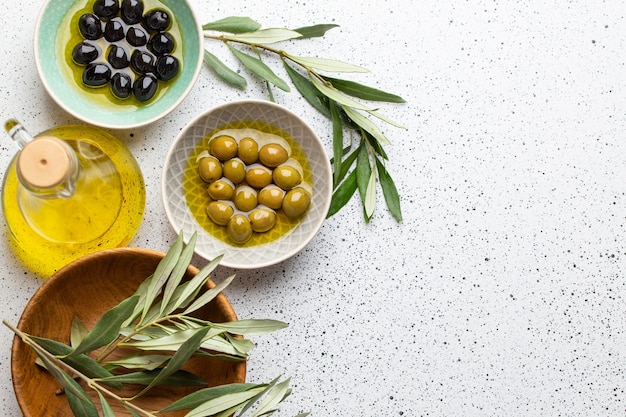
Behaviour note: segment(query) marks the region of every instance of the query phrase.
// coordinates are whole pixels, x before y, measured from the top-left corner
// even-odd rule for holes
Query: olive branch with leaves
[[[182,231],[151,275],[137,288],[134,294],[103,314],[90,330],[76,317],[71,323],[70,344],[25,333],[4,320],[4,324],[36,352],[38,364],[44,368],[58,381],[75,417],[101,417],[96,405],[83,387],[95,390],[103,417],[116,417],[110,403],[117,401],[134,417],[156,417],[168,412],[189,410],[184,417],[193,417],[242,415],[250,410],[252,417],[268,416],[277,411],[277,405],[291,394],[290,377],[281,381],[279,377],[268,383],[235,383],[206,388],[206,382],[183,367],[193,356],[209,356],[226,360],[245,361],[254,345],[250,340],[238,335],[263,335],[285,328],[287,323],[269,319],[245,319],[221,323],[214,323],[196,317],[192,314],[209,303],[233,281],[234,275],[227,278],[210,289],[205,289],[211,273],[220,262],[221,256],[214,259],[188,281],[182,280],[193,256],[196,239],[195,233],[185,247]],[[159,410],[145,410],[133,402],[157,385],[200,388]],[[129,384],[142,386],[131,397],[123,397],[118,393]],[[125,348],[123,356],[114,359],[111,355]],[[307,412],[296,417],[304,417]]]
[[[253,74],[265,81],[270,100],[274,101],[273,86],[287,92],[291,91],[290,86],[263,61],[264,53],[280,57],[286,73],[296,89],[311,106],[330,119],[332,123],[332,143],[333,195],[328,215],[332,216],[348,203],[358,190],[366,222],[370,221],[375,211],[377,184],[381,187],[388,210],[397,221],[402,221],[402,215],[399,194],[392,177],[386,167],[387,155],[383,147],[391,143],[372,118],[378,119],[397,128],[404,128],[399,124],[386,117],[376,108],[363,103],[362,101],[405,103],[404,99],[399,96],[349,80],[327,76],[322,73],[358,73],[369,72],[366,68],[337,60],[313,57],[301,57],[270,46],[280,42],[324,36],[327,31],[338,26],[333,24],[321,24],[294,29],[278,28],[263,29],[261,24],[247,17],[230,17],[202,25],[205,38],[223,42],[243,66]],[[216,56],[205,49],[204,61],[217,76],[230,85],[243,89],[247,87],[247,80],[236,71],[230,68]],[[344,132],[356,133],[358,140],[345,139]]]

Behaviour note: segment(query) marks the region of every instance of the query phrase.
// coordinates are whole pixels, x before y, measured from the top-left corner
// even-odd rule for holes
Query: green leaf
[[[212,325],[216,328],[222,329],[231,333],[239,335],[262,335],[271,333],[288,327],[288,324],[280,321],[269,319],[246,319],[222,323],[215,323]]]
[[[184,416],[187,417],[199,417],[210,416],[235,407],[245,405],[251,398],[255,397],[258,393],[263,391],[263,388],[253,388],[242,392],[228,393],[207,401],[198,406]]]
[[[251,417],[258,417],[267,414],[273,413],[276,409],[275,407],[287,396],[290,391],[289,384],[290,386],[290,378],[289,378],[272,387],[272,388],[268,393],[259,406],[259,407]]]
[[[295,56],[290,54],[284,54],[294,61],[308,68],[312,68],[320,71],[331,72],[365,73],[369,72],[369,69],[356,65],[337,60],[324,58]]]
[[[202,25],[203,30],[212,30],[231,33],[242,33],[255,31],[261,28],[262,25],[248,17],[244,17],[232,16],[233,17],[228,17]]]
[[[368,111],[369,110],[374,110],[363,104],[358,102],[336,89],[331,86],[329,86],[315,77],[314,76],[311,80],[314,86],[324,95],[330,99],[335,101],[339,104],[344,108],[351,108]]]
[[[163,292],[163,297],[160,304],[159,314],[162,316],[171,299],[174,292],[181,282],[191,262],[194,252],[195,246],[197,239],[197,233],[194,231],[186,247],[182,251],[175,266],[169,276],[165,284],[165,288]],[[165,312],[170,314],[170,311]]]
[[[352,197],[356,191],[357,187],[356,175],[356,171],[352,171],[341,184],[337,187],[333,193],[331,202],[327,218],[337,213]]]
[[[382,162],[377,157],[376,159],[377,167],[382,188],[387,207],[393,216],[398,221],[402,221],[402,217],[399,194],[393,180]]]
[[[153,370],[159,367],[168,360],[170,359],[170,355],[145,355],[139,353],[132,355],[127,357],[114,360],[107,361],[106,364],[111,366],[122,367],[128,369],[136,369]]]
[[[181,231],[174,242],[170,247],[165,255],[158,264],[148,287],[143,307],[142,317],[145,317],[147,313],[161,291],[180,258],[183,247],[183,234]]]
[[[188,307],[184,310],[183,315],[188,315],[193,312],[199,309],[210,302],[232,282],[236,275],[232,275],[214,287],[206,291],[201,295]]]
[[[119,336],[120,329],[123,323],[133,312],[139,298],[138,296],[132,296],[119,304],[110,310],[104,313],[94,327],[85,337],[80,344],[69,356],[74,356],[95,350],[112,342]]]
[[[117,375],[101,380],[103,382],[116,382],[126,384],[132,384],[148,386],[163,385],[175,387],[196,386],[206,386],[207,382],[192,373],[182,370],[177,370],[172,374],[161,377],[160,376],[163,372],[162,368],[154,369],[154,370],[135,372]],[[153,381],[157,378],[159,378],[158,382],[153,384]]]
[[[344,180],[349,171],[357,157],[359,152],[360,148],[358,148],[346,156],[342,162],[339,175],[339,183]]]
[[[232,35],[223,36],[224,39],[252,44],[271,44],[302,37],[302,36],[299,32],[287,29],[279,28],[272,28],[268,29],[263,29],[252,32],[249,32]]]
[[[168,377],[180,369],[194,354],[200,347],[206,335],[210,329],[205,327],[197,331],[185,342],[181,346],[166,365],[151,382],[148,386],[147,386],[138,394],[134,397],[141,395],[147,391],[152,387],[159,384]]]
[[[42,351],[40,347],[30,344],[33,349],[48,371],[61,385],[65,390],[67,394],[72,394],[82,401],[87,402],[92,401],[89,397],[78,383],[60,368]]]
[[[229,48],[237,58],[246,68],[259,77],[273,84],[277,87],[289,93],[290,89],[289,86],[279,77],[264,63],[259,59],[238,50],[230,45],[228,45]]]
[[[184,308],[195,299],[197,295],[210,278],[209,276],[217,266],[224,255],[219,255],[201,269],[191,280],[177,288],[173,295],[169,306],[167,306],[166,311],[173,311],[179,308]]]
[[[261,385],[249,383],[233,383],[202,389],[187,395],[172,403],[160,411],[160,413],[165,413],[195,408],[208,401],[214,400],[228,394],[234,394],[244,392],[254,388],[263,388],[263,386]]]
[[[367,201],[366,200],[366,196],[368,185],[372,172],[366,141],[362,141],[358,151],[356,170],[357,174],[357,183],[360,197],[363,202]]]
[[[98,391],[97,390],[99,398],[103,414],[103,417],[115,417],[115,414],[113,410],[102,393]]]
[[[374,212],[376,205],[376,171],[372,169],[369,179],[365,195],[365,199],[363,203],[367,222],[371,218]]]
[[[219,77],[228,84],[241,89],[247,89],[247,83],[246,79],[231,69],[227,66],[220,60],[216,56],[205,50],[204,53],[204,61],[215,73]]]
[[[33,336],[30,337],[44,349],[48,352],[58,357],[66,364],[90,378],[104,378],[112,376],[111,372],[87,355],[83,354],[72,356],[68,356],[73,352],[73,348],[60,342],[50,339]],[[112,387],[118,389],[122,389],[121,384],[111,384]]]
[[[90,398],[87,402],[81,397],[76,396],[73,392],[66,392],[66,397],[69,405],[72,412],[75,417],[99,417],[99,413],[95,405]]]
[[[319,24],[311,26],[303,27],[295,29],[294,30],[302,35],[302,37],[297,39],[303,39],[317,37],[323,37],[328,30],[335,28],[340,26],[334,24]]]
[[[150,339],[124,343],[124,345],[134,347],[141,350],[150,351],[158,350],[171,351],[175,351],[179,349],[183,343],[184,343],[197,332],[197,329],[188,329],[164,336]]]
[[[88,333],[88,330],[84,323],[77,317],[74,317],[72,320],[70,332],[70,346],[74,347],[78,346],[80,343]]]
[[[406,102],[402,97],[371,87],[353,81],[323,76],[326,81],[330,81],[335,88],[351,96],[362,99],[371,101],[375,101],[395,103],[404,103]]]
[[[368,113],[389,124],[393,126],[398,128],[405,129],[405,127],[399,123],[383,115],[383,114],[376,110],[368,110]]]
[[[309,79],[299,73],[283,60],[284,67],[295,87],[305,100],[314,108],[327,117],[331,117],[329,108],[324,104],[325,96],[313,85]]]
[[[334,187],[338,185],[340,181],[341,170],[343,151],[343,126],[338,108],[335,102],[330,103],[332,125],[333,141],[332,139],[333,157],[333,181]]]
[[[357,111],[349,106],[342,106],[344,111],[351,120],[366,131],[372,135],[372,137],[382,144],[392,144],[385,136],[379,128],[370,120],[362,114]]]
[[[132,417],[142,417],[135,411],[129,407],[125,405],[126,410],[129,411]]]

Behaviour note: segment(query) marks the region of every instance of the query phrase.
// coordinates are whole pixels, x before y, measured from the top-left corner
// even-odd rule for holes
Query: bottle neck
[[[26,143],[18,156],[16,165],[18,178],[23,186],[29,191],[39,197],[48,199],[57,198],[70,198],[74,193],[79,166],[76,154],[66,142],[51,136],[40,136]]]

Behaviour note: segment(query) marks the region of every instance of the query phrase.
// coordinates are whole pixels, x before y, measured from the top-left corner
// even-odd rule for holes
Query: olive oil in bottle
[[[46,278],[68,263],[82,256],[99,250],[126,245],[134,235],[142,218],[145,204],[145,188],[142,175],[130,151],[116,138],[97,128],[84,126],[61,126],[42,133],[33,138],[18,121],[10,120],[4,127],[21,149],[11,162],[5,175],[2,193],[2,205],[11,246],[21,261],[34,272]]]

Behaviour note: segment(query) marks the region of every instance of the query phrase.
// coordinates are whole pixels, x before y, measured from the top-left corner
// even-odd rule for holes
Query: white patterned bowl
[[[197,231],[196,254],[209,260],[223,254],[221,265],[232,268],[251,269],[269,266],[280,262],[294,255],[307,245],[320,229],[327,215],[332,195],[332,172],[328,156],[320,139],[310,127],[298,116],[284,107],[268,101],[256,100],[242,100],[223,104],[215,107],[196,117],[182,130],[168,151],[162,175],[162,197],[168,219],[175,232],[183,232],[187,240]],[[185,171],[189,172],[190,164],[206,136],[217,129],[229,123],[249,120],[265,122],[278,128],[290,136],[302,150],[310,169],[312,192],[311,206],[297,225],[287,233],[269,242],[252,246],[238,246],[217,238],[203,228],[189,206],[195,203],[186,196],[183,187]]]

